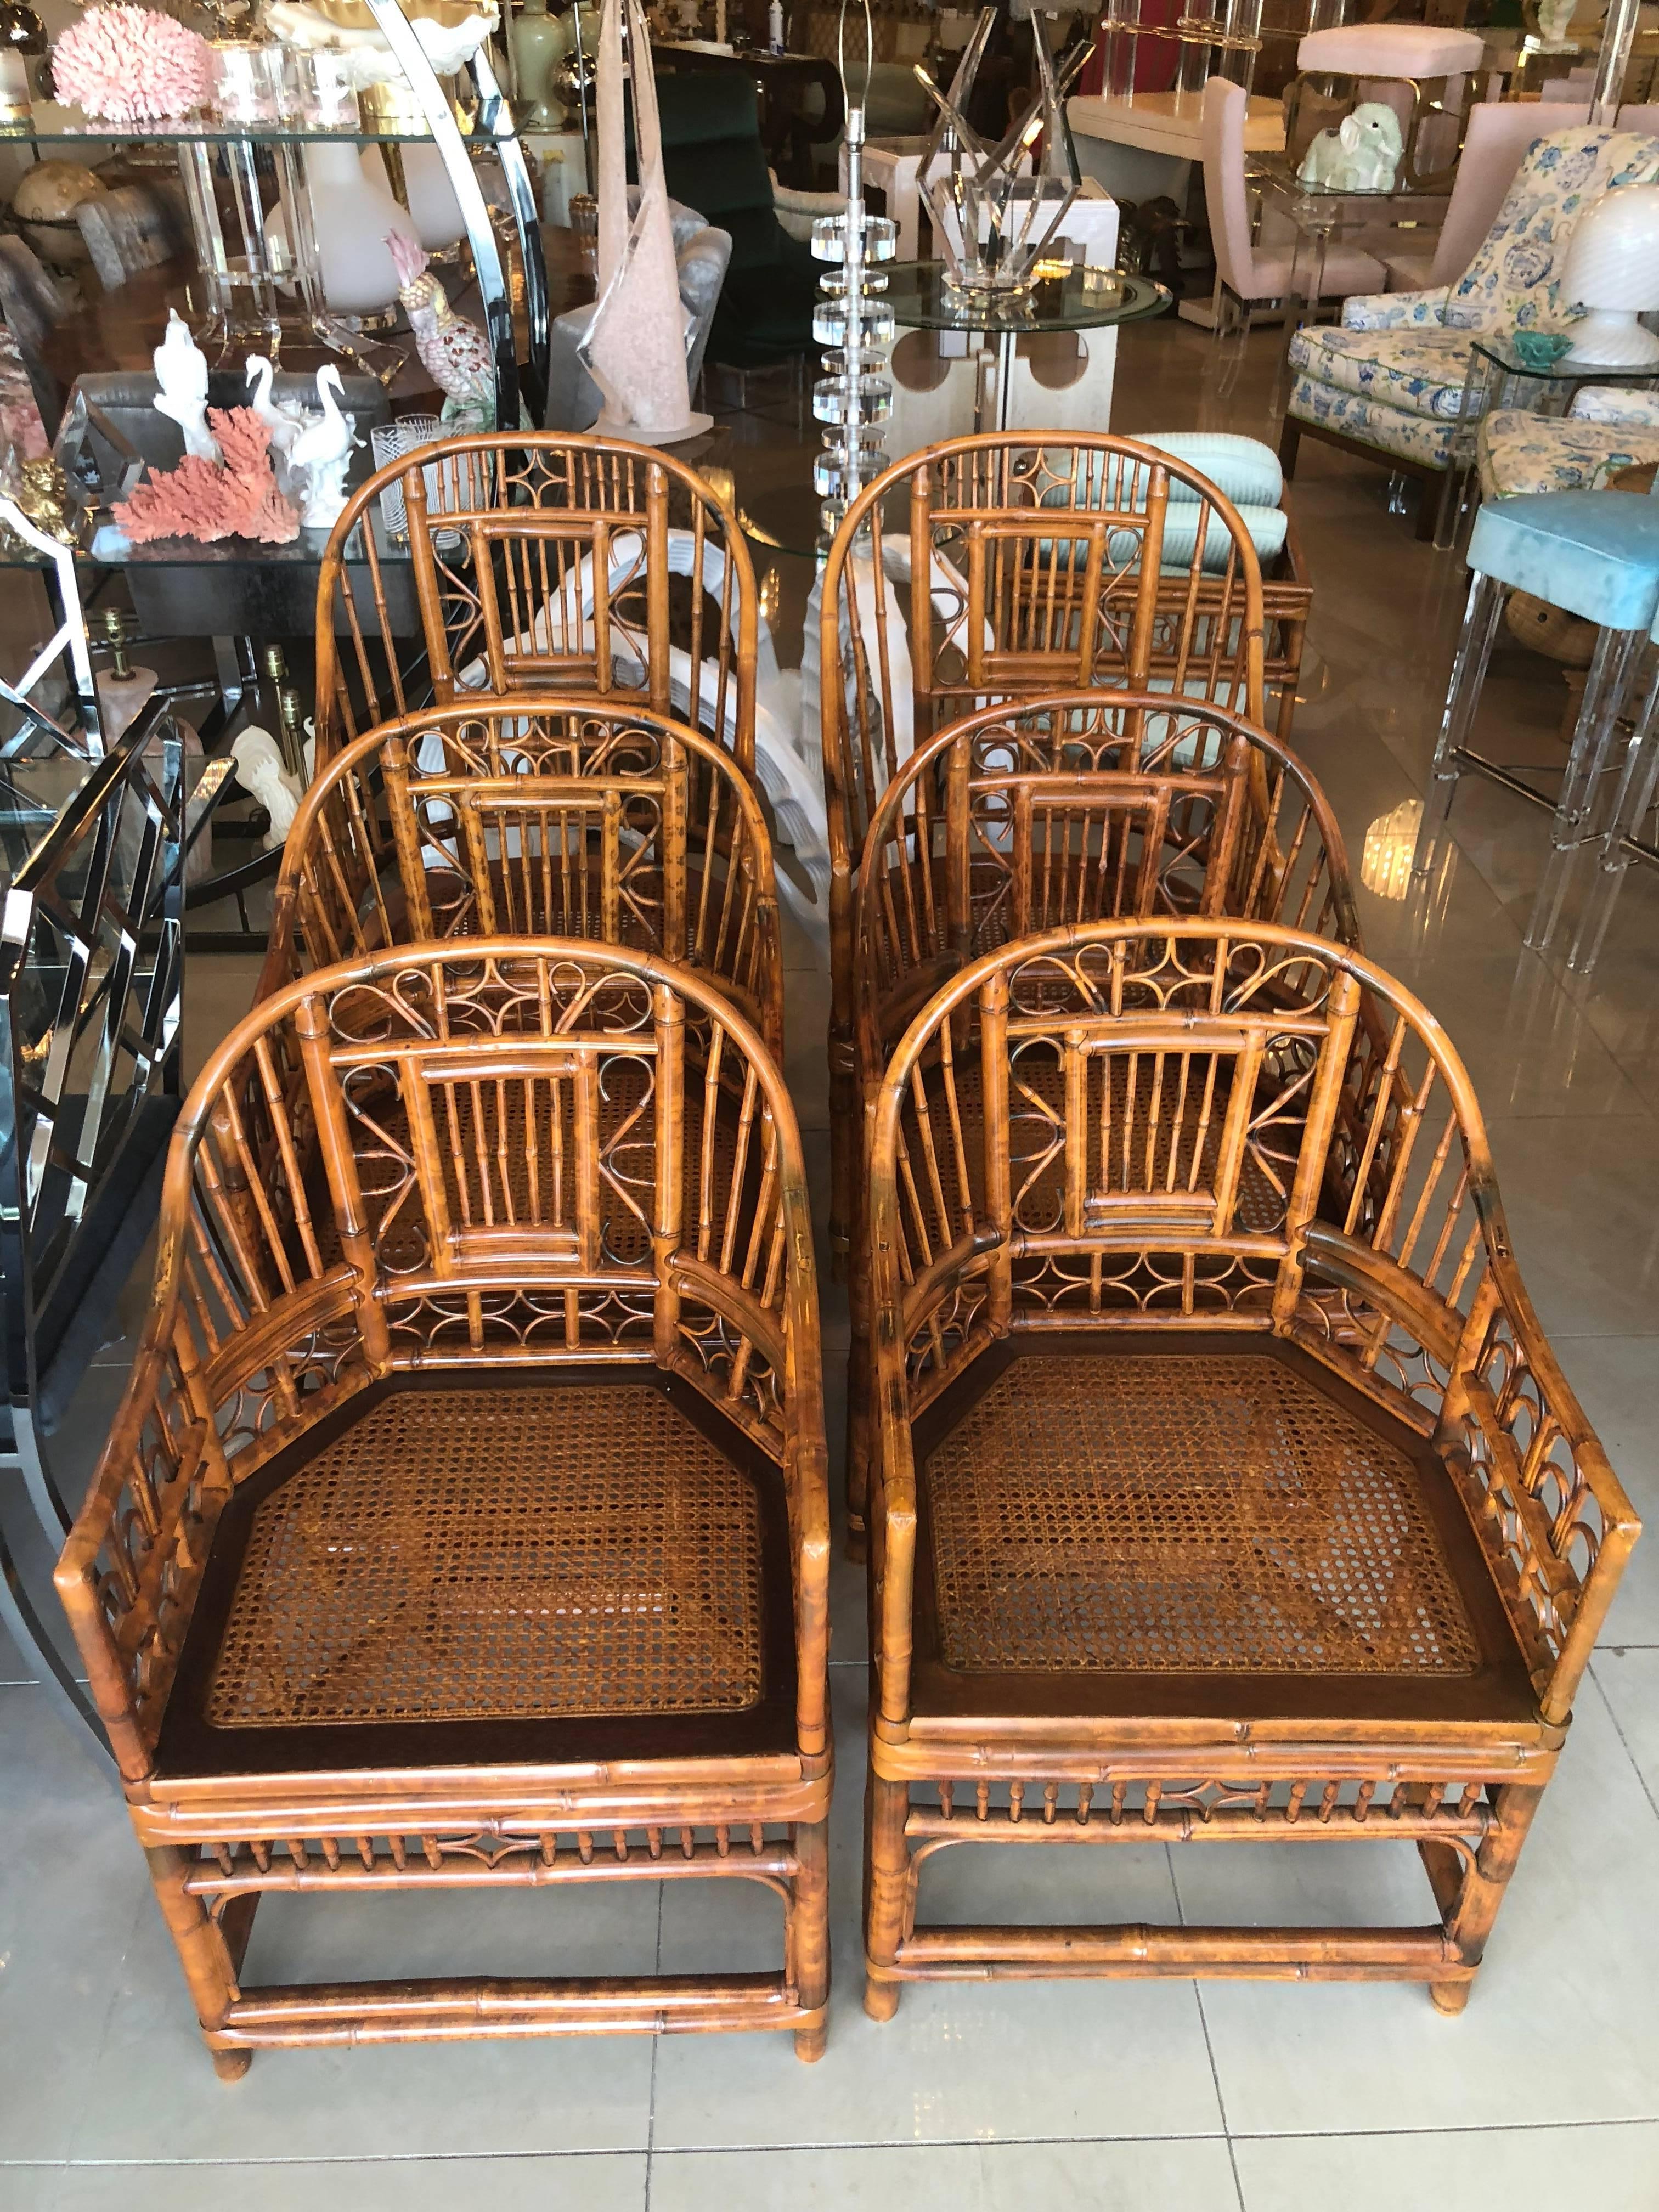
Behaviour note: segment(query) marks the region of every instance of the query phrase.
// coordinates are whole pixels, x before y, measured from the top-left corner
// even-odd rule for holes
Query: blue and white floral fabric
[[[1436,470],[1446,467],[1455,429],[1453,423],[1384,404],[1325,384],[1304,373],[1296,377],[1288,409],[1291,418],[1322,424],[1376,449],[1382,457],[1396,457]]]
[[[1578,392],[1567,418],[1547,418],[1519,410],[1496,410],[1482,422],[1478,443],[1478,465],[1482,496],[1488,499],[1553,491],[1601,489],[1621,468],[1659,460],[1659,394],[1607,386],[1589,386]]]
[[[1456,420],[1460,416],[1470,344],[1465,334],[1440,329],[1379,333],[1341,329],[1308,329],[1296,334],[1290,350],[1291,367],[1334,387],[1413,414]]]
[[[1450,450],[1449,427],[1460,413],[1472,332],[1564,328],[1578,310],[1559,293],[1567,246],[1580,214],[1611,188],[1659,180],[1659,139],[1637,132],[1579,127],[1539,138],[1530,149],[1478,254],[1455,286],[1419,293],[1356,296],[1345,303],[1342,328],[1305,330],[1293,342],[1290,361],[1297,376],[1288,410],[1293,418],[1342,428],[1388,453],[1424,458],[1425,447],[1437,449],[1442,467]],[[1340,400],[1362,402],[1370,428],[1352,428],[1353,410]],[[1409,426],[1425,420],[1448,429],[1428,435]]]
[[[1587,424],[1571,418],[1547,418],[1518,410],[1496,410],[1482,422],[1478,443],[1478,466],[1482,497],[1488,500],[1549,492],[1601,489],[1620,468],[1659,459],[1659,424],[1626,427],[1621,438],[1615,425]]]
[[[1449,287],[1443,286],[1428,289],[1393,294],[1351,295],[1344,303],[1340,317],[1342,328],[1357,331],[1390,331],[1426,326],[1443,327]]]

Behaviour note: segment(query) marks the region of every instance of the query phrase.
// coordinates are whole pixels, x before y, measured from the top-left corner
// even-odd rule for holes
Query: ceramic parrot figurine
[[[426,254],[406,239],[392,232],[386,240],[399,280],[399,299],[408,315],[421,362],[446,396],[441,412],[445,422],[461,430],[482,430],[495,427],[495,383],[493,356],[483,332],[453,309],[442,284],[429,270]]]

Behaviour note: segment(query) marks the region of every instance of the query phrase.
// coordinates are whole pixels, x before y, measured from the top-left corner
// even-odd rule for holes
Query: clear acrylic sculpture
[[[947,287],[959,305],[994,312],[1021,301],[1036,283],[1036,268],[1079,192],[1082,179],[1064,105],[1065,94],[1090,49],[1086,40],[1074,50],[1064,70],[1057,72],[1048,42],[1047,17],[1034,12],[1030,19],[1039,82],[1036,92],[999,144],[988,149],[966,121],[964,112],[998,10],[987,7],[964,52],[947,94],[941,94],[919,64],[915,72],[939,109],[940,118],[921,170],[933,225],[944,246]]]
[[[812,226],[811,249],[816,258],[833,265],[820,277],[820,300],[814,316],[814,340],[828,349],[822,356],[825,375],[813,386],[813,416],[828,428],[813,471],[826,539],[832,536],[850,501],[881,471],[883,428],[891,410],[891,384],[884,369],[895,331],[892,311],[886,302],[887,275],[874,264],[894,258],[897,232],[893,220],[867,214],[862,200],[862,155],[866,135],[865,94],[868,84],[874,45],[867,2],[863,8],[866,63],[856,99],[847,79],[843,47],[848,0],[842,0],[838,61],[846,93],[847,207],[844,213],[817,218]]]

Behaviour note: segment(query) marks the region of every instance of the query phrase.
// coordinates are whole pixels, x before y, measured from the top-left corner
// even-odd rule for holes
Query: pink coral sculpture
[[[203,37],[173,18],[132,4],[94,7],[63,33],[52,52],[52,77],[58,97],[96,117],[120,123],[182,118],[208,102],[211,85],[211,52]]]
[[[169,538],[186,538],[210,544],[228,537],[243,537],[270,544],[290,543],[300,534],[299,514],[277,488],[269,459],[270,427],[249,407],[208,410],[208,422],[224,457],[222,467],[187,454],[175,470],[153,474],[111,511],[116,525],[134,544]]]

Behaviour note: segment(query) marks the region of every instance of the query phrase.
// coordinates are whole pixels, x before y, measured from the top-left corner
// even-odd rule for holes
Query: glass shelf
[[[356,124],[349,127],[311,125],[298,122],[270,124],[233,123],[210,117],[143,125],[110,123],[88,117],[78,109],[55,103],[36,101],[29,121],[0,125],[0,143],[31,143],[42,146],[144,143],[222,145],[243,143],[304,146],[308,143],[348,143],[358,145],[429,142],[433,133],[422,124]],[[463,136],[483,146],[516,137],[506,105],[502,104],[503,127],[495,131],[462,124]]]

